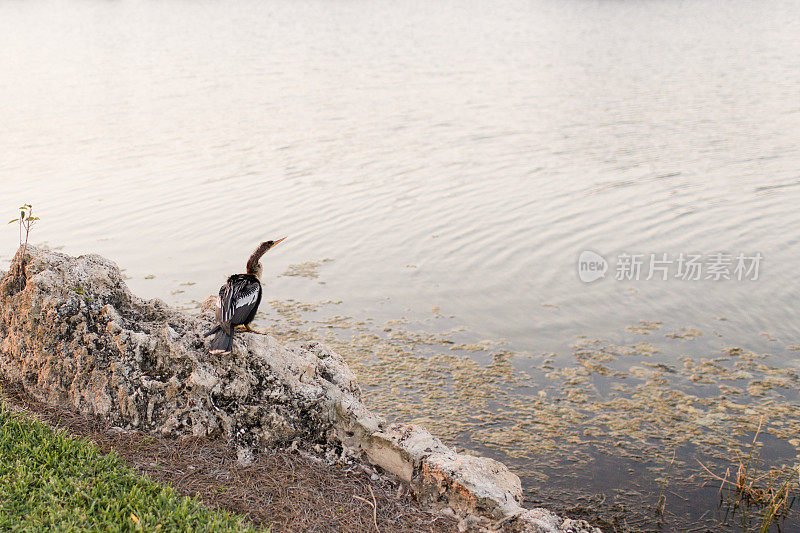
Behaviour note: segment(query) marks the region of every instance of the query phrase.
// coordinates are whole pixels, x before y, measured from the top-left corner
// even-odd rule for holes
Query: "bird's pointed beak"
[[[273,247],[277,245],[286,239],[286,237],[285,237],[275,241],[274,240]]]

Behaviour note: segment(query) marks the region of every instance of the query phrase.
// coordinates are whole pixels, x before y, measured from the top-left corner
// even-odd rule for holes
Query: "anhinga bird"
[[[260,281],[262,270],[260,259],[270,249],[284,240],[285,237],[276,241],[270,241],[262,242],[247,261],[245,274],[234,274],[228,278],[226,284],[221,287],[216,302],[216,317],[218,325],[205,335],[209,336],[216,333],[210,344],[210,353],[222,353],[231,351],[234,330],[238,326],[242,326],[242,331],[259,332],[250,328],[249,325],[255,317],[262,297],[262,287]]]

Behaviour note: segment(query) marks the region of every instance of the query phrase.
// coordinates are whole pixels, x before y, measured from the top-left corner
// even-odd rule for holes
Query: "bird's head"
[[[269,250],[287,238],[285,237],[280,239],[265,241],[260,244],[248,260],[247,265],[247,273],[252,274],[260,278],[262,272],[262,268],[260,262],[261,257]]]

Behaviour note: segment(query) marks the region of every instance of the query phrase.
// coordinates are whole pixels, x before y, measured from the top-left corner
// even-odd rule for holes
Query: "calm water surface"
[[[515,359],[514,369],[544,380],[538,356],[552,352],[553,366],[572,364],[580,338],[628,346],[648,341],[661,353],[651,360],[678,369],[684,356],[714,358],[730,346],[768,354],[771,366],[795,373],[800,367],[794,346],[800,343],[797,285],[800,210],[800,10],[794,1],[648,0],[355,1],[8,1],[0,3],[0,210],[10,219],[19,203],[32,202],[42,219],[32,239],[76,253],[98,252],[120,263],[136,293],[184,306],[215,291],[227,273],[239,271],[257,241],[289,235],[264,261],[271,297],[304,301],[342,300],[335,313],[384,320],[430,316],[432,307],[465,330],[464,341],[505,340],[505,349],[532,356]],[[612,259],[622,253],[763,253],[758,281],[616,281],[612,277],[587,285],[577,278],[576,259],[587,248]],[[634,507],[655,491],[641,461],[586,449],[588,466],[550,465],[550,485],[524,475],[529,500],[558,504],[558,488],[580,488],[588,495],[609,492],[641,479],[645,496],[617,493],[614,505]],[[520,471],[535,470],[536,461],[513,456],[513,441],[498,449],[462,434],[459,441],[513,463]],[[669,504],[682,523],[707,520],[707,508],[673,498]],[[800,449],[777,438],[764,444],[776,465],[793,463]],[[16,228],[0,226],[0,259],[4,268],[16,248]],[[324,260],[317,279],[279,275],[293,264]],[[514,402],[539,397],[537,387],[504,387]],[[601,376],[589,383],[599,399],[606,397],[614,383]],[[634,329],[642,321],[661,322],[650,336]],[[781,400],[800,407],[792,387],[783,387]],[[664,335],[692,329],[703,334],[692,340]],[[463,356],[486,366],[486,353],[466,351]],[[701,498],[716,500],[716,488]],[[680,449],[692,464],[692,450]]]

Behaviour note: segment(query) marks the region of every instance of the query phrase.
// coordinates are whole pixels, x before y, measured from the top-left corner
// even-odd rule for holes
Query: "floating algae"
[[[704,481],[696,459],[723,474],[732,457],[744,454],[744,447],[763,419],[762,435],[780,444],[782,452],[772,465],[791,467],[800,463],[800,405],[796,392],[800,385],[799,372],[770,364],[771,356],[733,347],[721,351],[675,356],[650,343],[619,344],[581,336],[566,354],[549,353],[533,354],[511,350],[501,342],[480,341],[449,318],[436,313],[417,320],[404,317],[382,322],[334,313],[338,302],[301,302],[293,300],[273,300],[260,318],[269,317],[267,331],[284,341],[321,340],[343,356],[361,381],[367,405],[392,417],[421,424],[453,446],[464,447],[508,461],[526,483],[528,497],[556,491],[546,502],[552,506],[565,499],[565,491],[582,491],[582,486],[558,488],[579,474],[593,478],[602,464],[627,465],[629,479],[638,479],[636,487],[607,487],[606,513],[624,506],[629,519],[639,508],[640,529],[653,518],[646,506],[655,504],[656,481],[665,477],[672,451],[677,451],[670,477],[678,493],[701,487]],[[659,322],[642,322],[626,330],[637,335],[648,335],[662,327]],[[697,338],[701,333],[688,327],[663,337],[674,340]],[[680,505],[673,495],[670,505]]]
[[[678,331],[671,333],[665,335],[666,337],[674,339],[685,339],[692,340],[702,335],[702,332],[698,330],[689,328],[680,328]]]
[[[505,343],[499,341],[483,340],[483,341],[472,343],[468,343],[454,344],[449,347],[450,351],[457,350],[475,352],[488,351],[494,346],[501,345]]]
[[[649,334],[650,332],[658,329],[663,322],[657,321],[640,321],[639,325],[633,326],[627,326],[625,330],[638,334]]]
[[[312,279],[319,277],[318,269],[325,263],[332,261],[329,257],[318,261],[309,261],[302,263],[289,265],[286,271],[279,276],[288,277],[300,277]]]

